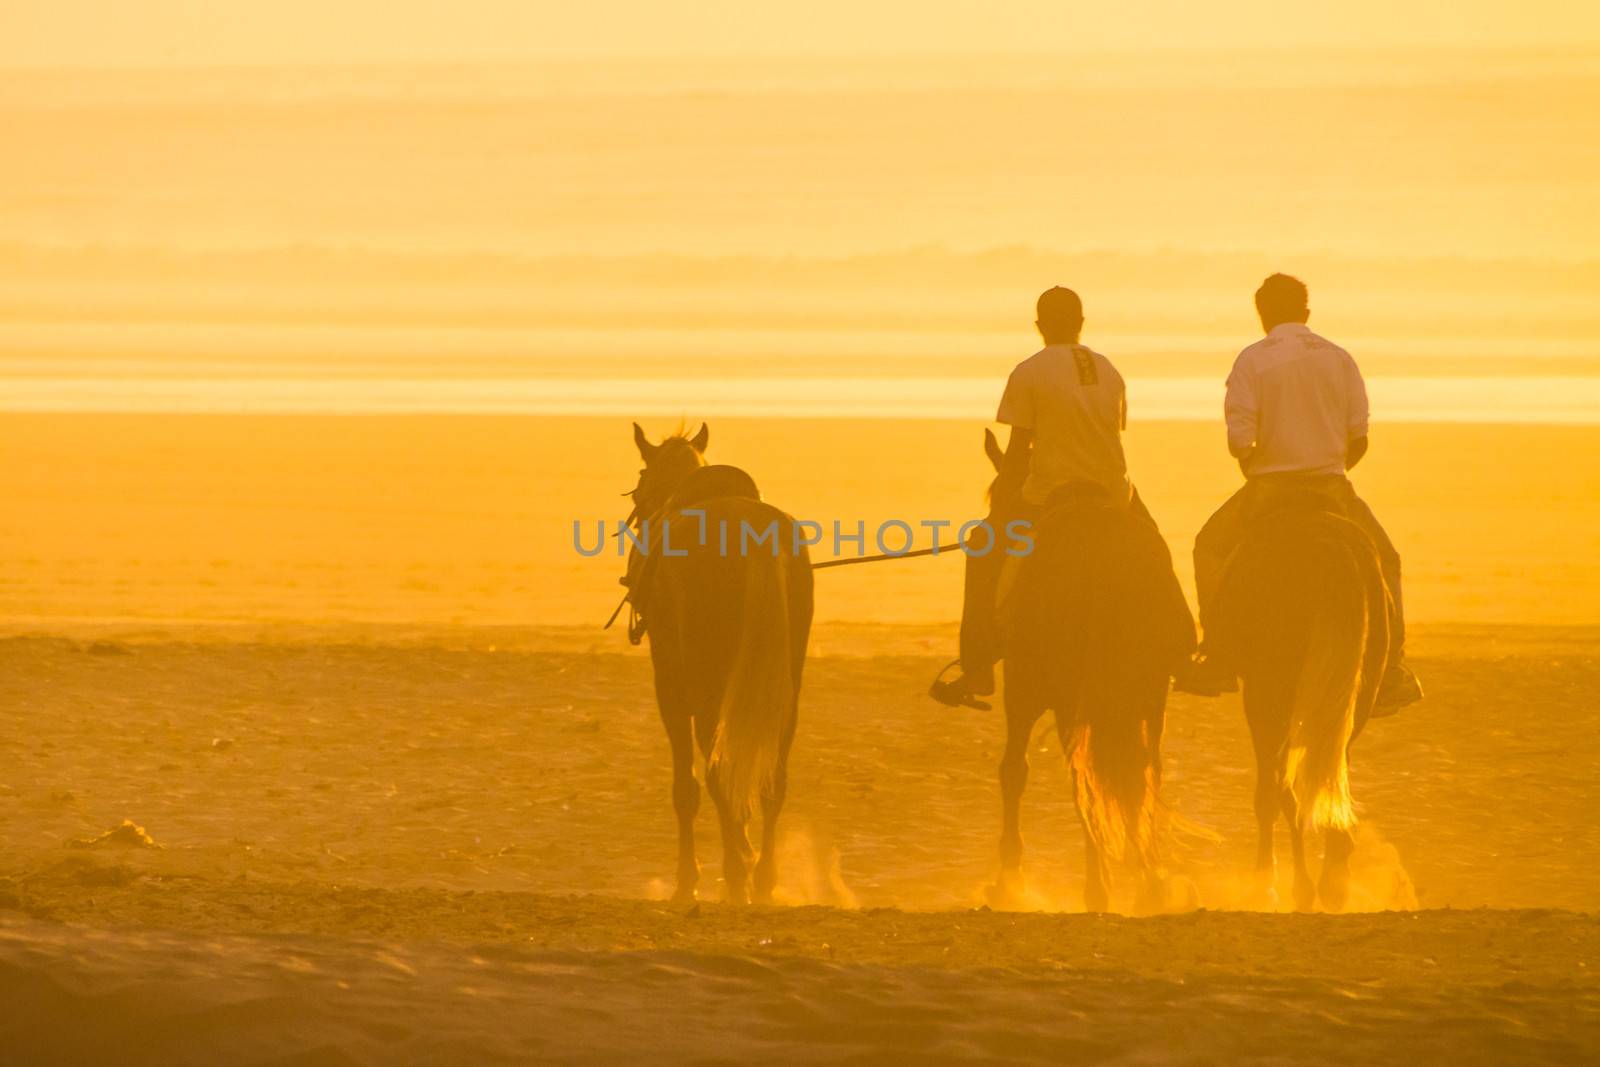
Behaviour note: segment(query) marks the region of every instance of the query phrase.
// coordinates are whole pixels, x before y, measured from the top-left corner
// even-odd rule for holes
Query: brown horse
[[[1097,488],[1069,486],[1033,525],[1035,548],[1022,562],[1004,608],[1006,749],[1000,765],[1003,812],[1000,879],[995,896],[1002,903],[1014,900],[1021,889],[1020,801],[1028,776],[1027,751],[1036,721],[1050,709],[1071,771],[1086,847],[1085,907],[1096,912],[1110,909],[1112,862],[1125,861],[1138,877],[1136,910],[1157,910],[1163,897],[1160,868],[1164,813],[1160,800],[1162,731],[1170,668],[1195,648],[1194,622],[1175,576],[1168,547],[1153,526]],[[1019,507],[1018,487],[1003,466],[998,442],[986,431],[986,449],[1000,474],[991,488],[991,524],[1003,524]]]
[[[1239,671],[1257,763],[1256,810],[1259,832],[1257,869],[1262,897],[1276,904],[1273,833],[1280,812],[1289,823],[1294,861],[1294,898],[1297,909],[1312,910],[1319,896],[1327,910],[1342,910],[1346,901],[1355,820],[1348,781],[1348,748],[1368,720],[1387,662],[1392,605],[1373,543],[1360,527],[1332,510],[1316,495],[1286,494],[1275,500],[1262,499],[1249,533],[1228,566],[1207,640]],[[1305,835],[1326,829],[1326,849],[1320,882],[1313,883],[1306,861]]]
[[[721,821],[726,892],[730,902],[769,901],[776,882],[776,826],[786,793],[788,756],[796,728],[799,691],[812,614],[812,576],[807,548],[796,544],[791,517],[762,502],[748,476],[732,467],[707,467],[703,457],[709,434],[704,424],[693,438],[679,434],[652,445],[635,423],[634,437],[645,463],[633,495],[639,526],[650,548],[641,565],[631,568],[631,595],[649,634],[659,711],[672,748],[674,805],[680,829],[676,900],[692,900],[698,877],[693,828],[701,793],[694,771],[696,743],[706,760],[706,782]],[[745,825],[759,802],[762,820],[761,854],[754,860]]]

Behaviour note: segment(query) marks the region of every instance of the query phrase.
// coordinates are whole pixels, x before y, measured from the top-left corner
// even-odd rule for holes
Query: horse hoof
[[[760,905],[769,905],[773,903],[774,893],[774,886],[769,884],[765,885],[757,885],[754,889],[752,896],[753,902]]]
[[[675,905],[686,905],[693,904],[696,900],[696,893],[693,886],[680,888],[674,893],[671,899],[671,903]]]
[[[1133,907],[1133,914],[1140,917],[1160,914],[1170,909],[1168,903],[1170,895],[1165,880],[1158,877],[1153,877],[1143,882],[1136,896]]]
[[[1304,913],[1315,911],[1317,896],[1315,888],[1309,885],[1296,885],[1294,893],[1296,911]]]
[[[1163,876],[1159,884],[1160,902],[1160,914],[1177,914],[1193,912],[1201,908],[1202,900],[1199,889],[1192,879],[1179,875]]]
[[[985,897],[989,906],[996,910],[1004,910],[1016,908],[1020,905],[1022,894],[1022,885],[1020,876],[1002,876],[1001,881],[985,886]]]

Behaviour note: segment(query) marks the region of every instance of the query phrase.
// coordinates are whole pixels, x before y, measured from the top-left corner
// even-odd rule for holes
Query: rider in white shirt
[[[1058,495],[1083,491],[1099,494],[1130,510],[1155,531],[1156,526],[1129,480],[1121,439],[1126,425],[1125,382],[1109,360],[1079,342],[1084,319],[1080,298],[1072,290],[1057,286],[1043,293],[1037,302],[1036,325],[1046,346],[1013,369],[999,404],[996,421],[1012,427],[1000,477],[1022,479],[1018,509],[1013,518],[1035,521]],[[1002,654],[995,605],[1006,558],[1001,552],[967,556],[960,647],[961,676],[951,682],[936,680],[929,695],[950,706],[988,707],[979,698],[995,691],[994,666]]]
[[[1367,452],[1369,410],[1364,381],[1350,353],[1308,329],[1308,289],[1297,279],[1279,273],[1267,278],[1255,295],[1265,337],[1241,351],[1228,378],[1225,409],[1229,450],[1248,480],[1208,521],[1196,538],[1193,556],[1202,628],[1206,626],[1228,560],[1243,538],[1251,505],[1264,486],[1287,485],[1319,491],[1366,531],[1375,545],[1395,607],[1390,668],[1381,687],[1375,714],[1387,714],[1422,698],[1420,685],[1404,661],[1405,636],[1399,554],[1369,508],[1355,493],[1346,475]],[[1176,688],[1202,696],[1237,688],[1231,669],[1206,656],[1203,648],[1193,670],[1181,673]]]

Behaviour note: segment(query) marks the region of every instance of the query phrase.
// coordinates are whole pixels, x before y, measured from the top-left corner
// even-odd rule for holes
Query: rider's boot
[[[951,707],[968,707],[980,710],[990,710],[991,705],[979,697],[991,695],[995,689],[994,664],[979,663],[969,667],[962,665],[963,673],[956,678],[948,681],[943,679],[943,670],[930,687],[929,694],[934,700]],[[944,670],[961,663],[958,659],[947,666]]]
[[[1403,708],[1422,700],[1424,695],[1420,681],[1404,659],[1399,658],[1389,666],[1381,684],[1370,717],[1379,718],[1393,715]]]

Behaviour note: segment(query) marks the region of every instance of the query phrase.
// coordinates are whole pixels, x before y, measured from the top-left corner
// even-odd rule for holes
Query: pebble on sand
[[[148,833],[145,828],[126,818],[121,824],[108,830],[94,838],[73,839],[66,842],[69,848],[85,849],[106,847],[129,848],[147,848],[156,849],[163,848]]]

